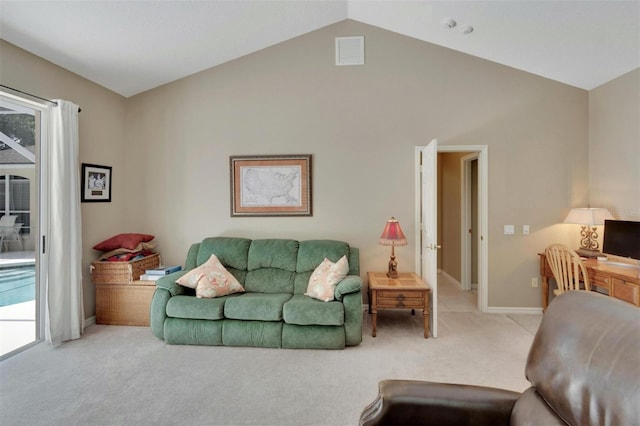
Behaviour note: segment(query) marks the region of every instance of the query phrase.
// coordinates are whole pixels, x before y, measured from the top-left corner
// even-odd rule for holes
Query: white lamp
[[[577,251],[578,254],[585,257],[596,257],[600,255],[597,230],[597,225],[603,225],[605,219],[614,219],[608,209],[600,208],[573,208],[564,220],[564,223],[578,224],[582,225],[580,236],[580,247]]]

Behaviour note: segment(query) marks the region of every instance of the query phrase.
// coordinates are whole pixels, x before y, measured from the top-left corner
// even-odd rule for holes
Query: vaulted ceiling
[[[245,0],[224,1],[220,0],[82,1],[52,0],[42,1],[0,0],[0,38],[127,97],[192,74],[345,19],[351,19],[453,49],[588,90],[598,86],[640,66],[640,0],[549,0],[476,0],[472,1],[386,0]],[[449,30],[442,24],[445,19],[453,19],[458,24]],[[461,30],[469,24],[474,31],[467,35]]]

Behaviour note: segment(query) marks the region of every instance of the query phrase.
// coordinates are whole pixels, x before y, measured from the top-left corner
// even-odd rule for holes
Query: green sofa
[[[157,287],[150,307],[150,325],[154,335],[170,344],[216,345],[289,348],[339,349],[360,344],[362,340],[362,326],[363,310],[361,289],[363,284],[359,274],[359,250],[342,241],[324,240],[297,241],[288,239],[269,239],[253,240],[244,238],[214,237],[192,245],[188,252],[184,270],[163,277],[156,282]],[[190,270],[205,263],[214,253],[228,271],[243,285],[245,292],[211,299],[197,298],[193,289],[178,285],[175,281]],[[348,257],[349,273],[335,288],[335,301],[324,302],[304,295],[311,274],[325,257],[335,263],[344,255]]]

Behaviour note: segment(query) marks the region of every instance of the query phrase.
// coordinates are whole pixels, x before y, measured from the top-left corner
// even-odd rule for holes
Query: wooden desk
[[[612,265],[607,262],[600,262],[595,259],[587,259],[583,261],[592,287],[597,287],[605,290],[610,297],[614,297],[625,301],[640,307],[640,269],[632,267],[628,267]],[[549,298],[549,279],[554,279],[553,274],[544,253],[539,253],[540,263],[540,274],[542,278],[542,299],[543,311],[548,306]]]
[[[388,278],[385,272],[368,272],[369,303],[372,322],[372,336],[376,337],[377,313],[378,309],[383,308],[410,309],[422,309],[424,322],[424,338],[428,338],[429,332],[429,299],[430,289],[424,281],[415,273],[399,273],[398,278],[392,279]]]

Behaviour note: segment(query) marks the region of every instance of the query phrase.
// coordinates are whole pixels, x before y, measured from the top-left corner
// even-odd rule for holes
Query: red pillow
[[[127,233],[123,234],[119,234],[101,242],[92,247],[93,249],[103,251],[108,251],[120,248],[125,248],[131,250],[137,247],[142,242],[148,242],[154,239],[154,235],[133,233]]]

